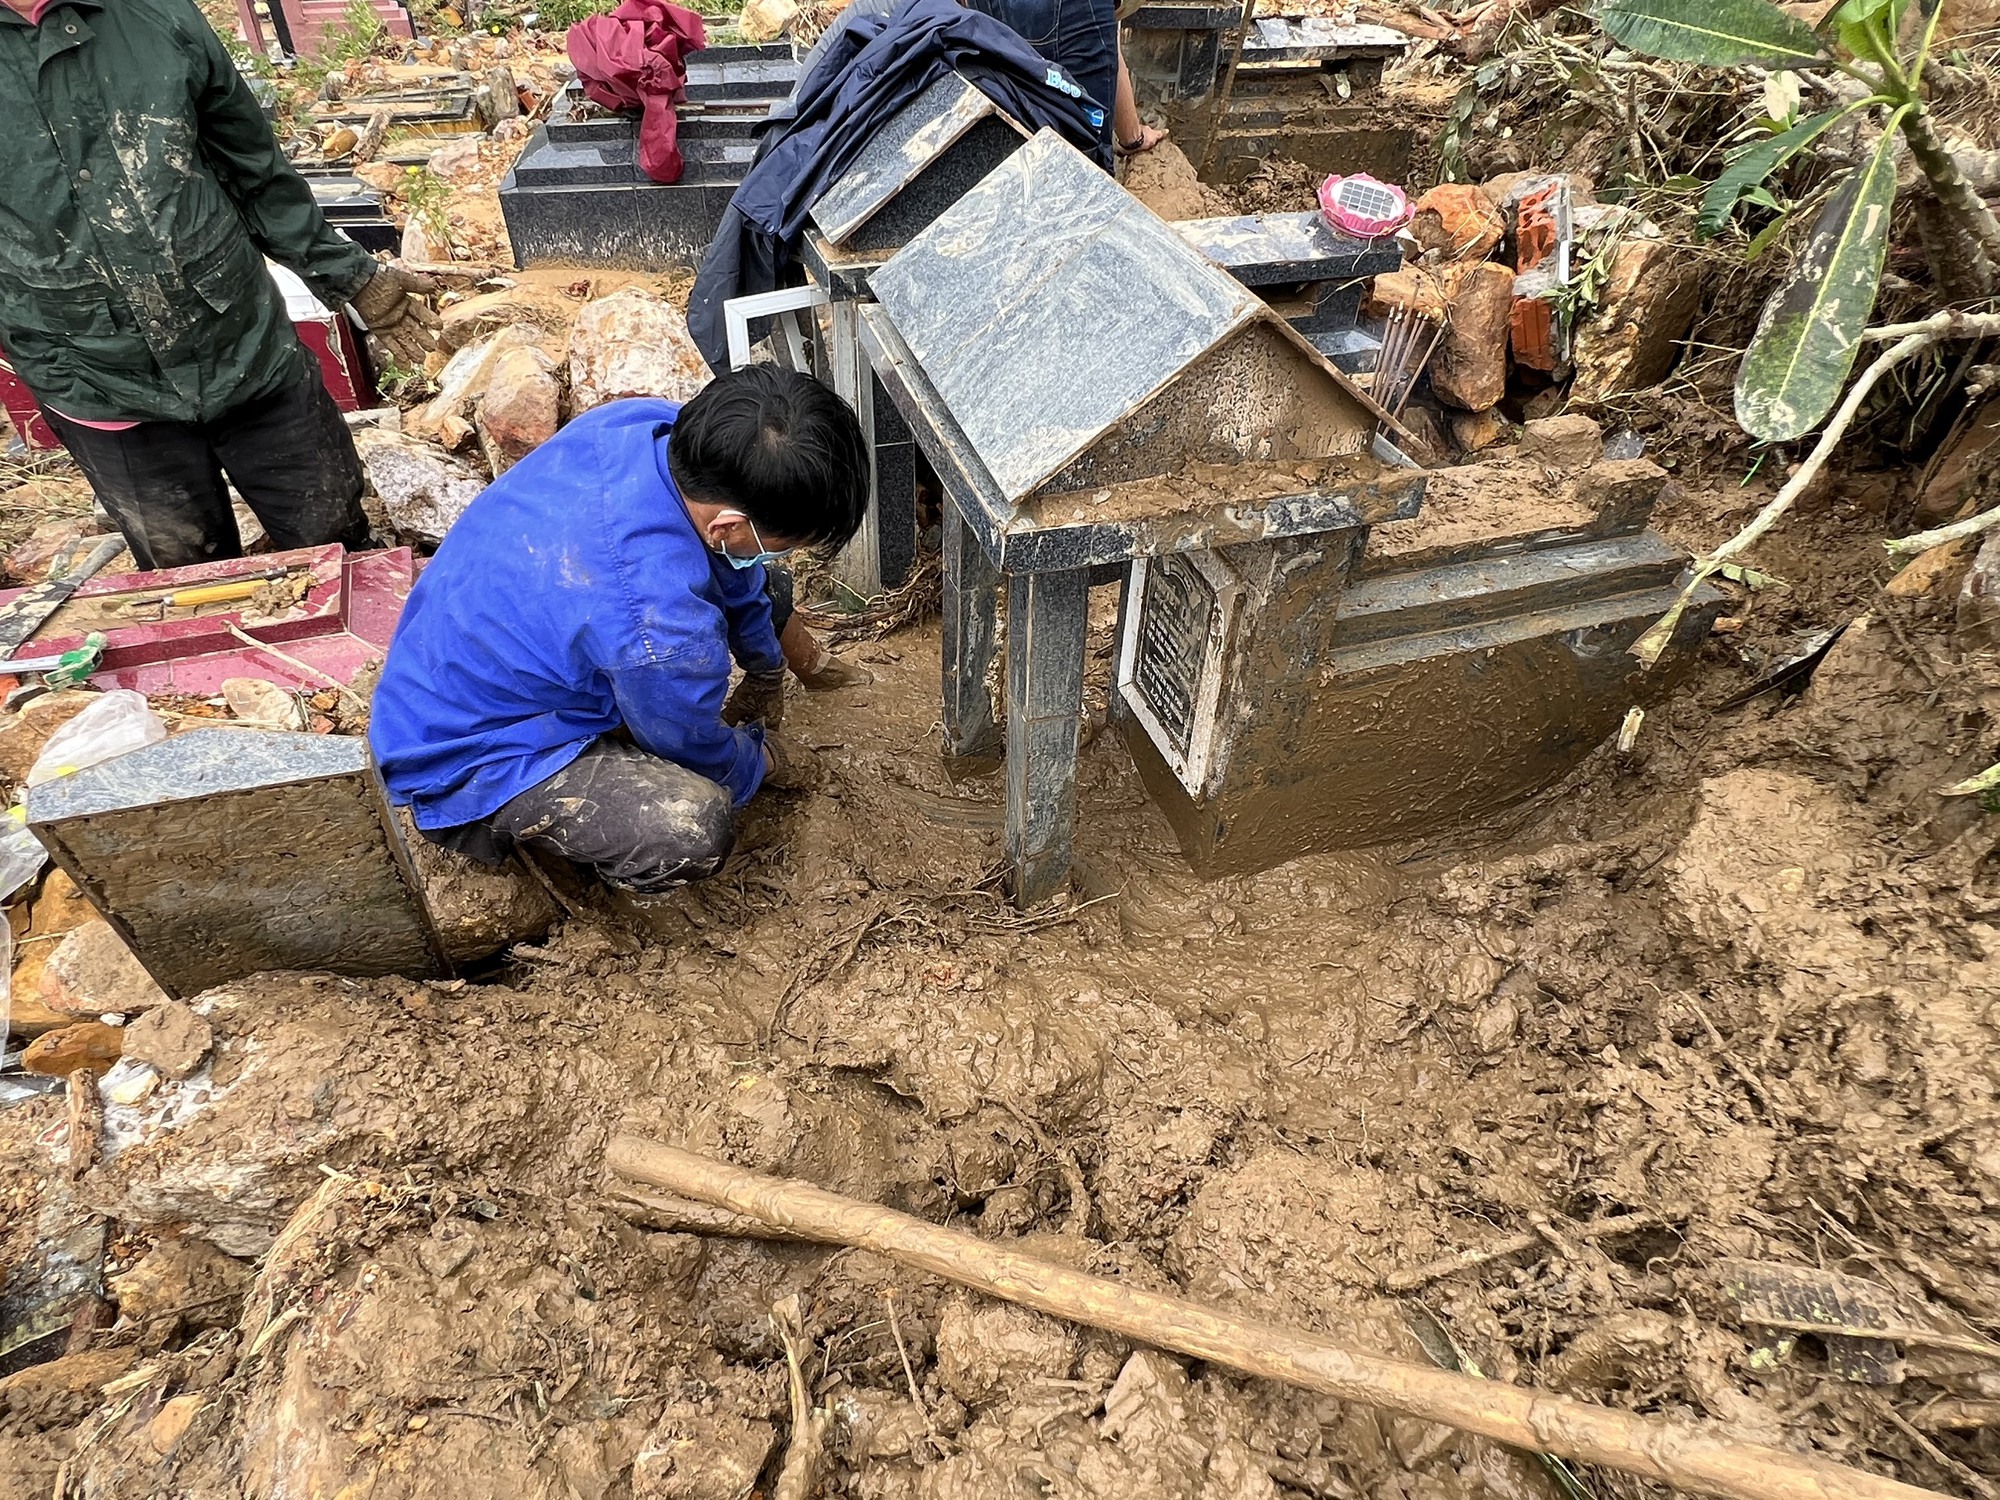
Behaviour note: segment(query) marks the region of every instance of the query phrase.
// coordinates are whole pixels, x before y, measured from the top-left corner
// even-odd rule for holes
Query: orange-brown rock
[[[80,1068],[87,1068],[101,1077],[117,1062],[122,1053],[123,1029],[100,1022],[90,1021],[73,1024],[44,1034],[30,1044],[23,1054],[21,1066],[26,1071],[44,1076],[63,1077]]]
[[[1486,262],[1462,267],[1452,299],[1448,326],[1429,367],[1432,390],[1447,404],[1468,411],[1484,411],[1496,405],[1506,392],[1507,346],[1513,298],[1514,273],[1502,265]]]
[[[1425,250],[1439,253],[1451,261],[1482,261],[1499,243],[1505,232],[1505,220],[1497,207],[1474,185],[1448,182],[1434,187],[1418,198],[1408,231]]]

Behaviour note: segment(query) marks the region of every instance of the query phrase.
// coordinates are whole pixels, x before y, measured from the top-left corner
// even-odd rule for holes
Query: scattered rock
[[[1463,267],[1451,297],[1448,327],[1429,366],[1432,390],[1446,403],[1468,411],[1485,411],[1496,405],[1505,394],[1507,370],[1506,350],[1510,322],[1514,276],[1505,268],[1489,261]]]
[[[1020,1392],[1025,1385],[1036,1379],[1062,1380],[1070,1377],[1080,1349],[1077,1335],[1069,1325],[1010,1303],[954,1297],[945,1307],[936,1339],[937,1376],[944,1388],[974,1408]]]
[[[78,1420],[99,1405],[101,1388],[127,1371],[141,1354],[137,1347],[129,1345],[69,1354],[54,1360],[30,1366],[0,1379],[0,1412],[10,1417],[52,1427]]]
[[[482,172],[483,166],[480,149],[482,142],[480,136],[472,135],[448,143],[432,150],[426,166],[432,175],[455,186],[466,186],[476,181]]]
[[[777,1434],[771,1423],[747,1419],[728,1411],[704,1412],[688,1404],[669,1408],[632,1464],[631,1500],[746,1500],[776,1446]]]
[[[98,699],[100,694],[89,690],[78,689],[60,691],[32,700],[16,713],[0,714],[0,774],[17,785],[23,782],[47,741],[56,731]]]
[[[356,433],[357,444],[370,480],[395,530],[406,539],[434,547],[484,488],[486,482],[466,466],[432,446],[400,433],[379,432]]]
[[[1479,188],[1469,184],[1447,183],[1432,188],[1417,199],[1408,231],[1424,250],[1438,253],[1448,260],[1482,261],[1504,236],[1506,225],[1500,210]]]
[[[24,1052],[21,1063],[25,1071],[43,1076],[63,1077],[80,1068],[88,1068],[99,1076],[106,1074],[121,1055],[123,1029],[94,1020],[70,1025],[44,1034],[31,1043]]]
[[[1484,411],[1451,413],[1448,418],[1448,425],[1453,443],[1463,453],[1479,452],[1494,448],[1506,442],[1513,429],[1497,411],[1490,408]]]
[[[903,1393],[875,1389],[847,1387],[832,1402],[840,1443],[850,1464],[858,1465],[871,1460],[904,1458],[917,1451],[927,1432],[923,1418]]]
[[[1575,342],[1572,399],[1583,403],[1653,387],[1671,371],[1701,303],[1702,280],[1680,250],[1659,239],[1628,239],[1616,251],[1594,316],[1578,325]]]
[[[467,345],[451,357],[437,377],[438,392],[430,401],[405,415],[402,431],[413,438],[443,441],[448,446],[457,446],[446,427],[455,418],[462,426],[454,431],[459,438],[471,435],[470,418],[499,360],[511,350],[534,345],[537,330],[529,326],[507,326],[483,343]]]
[[[148,1064],[169,1079],[178,1081],[198,1070],[214,1043],[212,1026],[183,1002],[169,1001],[146,1012],[126,1028],[124,1048],[125,1058]]]
[[[153,1450],[161,1456],[171,1453],[178,1444],[195,1417],[211,1399],[201,1394],[190,1393],[174,1397],[165,1402],[147,1425],[146,1438]]]
[[[1921,552],[1902,568],[1884,587],[1884,593],[1901,598],[1936,597],[1950,600],[1957,594],[1982,543],[1982,537],[1967,537]]]
[[[496,64],[485,72],[473,93],[474,108],[483,126],[490,132],[504,123],[519,117],[522,113],[518,86],[511,69],[504,64]]]
[[[1597,423],[1579,413],[1531,420],[1525,424],[1520,441],[1520,455],[1544,466],[1566,471],[1587,469],[1599,460],[1603,451],[1602,433]]]
[[[401,259],[425,265],[448,258],[448,246],[434,244],[419,215],[412,213],[404,223],[399,248]]]
[[[464,1223],[448,1219],[441,1219],[434,1224],[429,1237],[419,1243],[416,1253],[419,1262],[428,1273],[441,1279],[453,1275],[462,1268],[475,1252],[476,1242],[470,1229]]]
[[[546,888],[515,861],[493,868],[435,845],[418,833],[406,807],[395,810],[403,837],[445,950],[455,966],[477,962],[519,942],[532,942],[544,937],[561,912]]]
[[[123,1320],[138,1325],[173,1316],[196,1328],[229,1326],[236,1321],[241,1301],[254,1279],[253,1269],[204,1240],[187,1236],[163,1238],[125,1273],[109,1279],[109,1289]]]
[[[527,347],[508,350],[493,367],[474,419],[483,454],[496,478],[526,454],[553,436],[560,422],[561,389],[554,360],[540,348]]]
[[[481,342],[512,326],[532,329],[559,343],[566,338],[579,310],[579,303],[559,291],[524,284],[472,296],[445,309],[440,315],[439,344],[449,355]]]
[[[99,917],[75,928],[56,943],[43,968],[35,998],[54,1012],[73,1017],[97,1017],[114,1014],[131,1015],[162,1005],[168,997],[111,926]]]
[[[10,490],[8,503],[24,507],[74,505],[80,512],[39,523],[29,535],[6,554],[5,569],[8,581],[18,584],[31,584],[45,580],[55,560],[78,544],[101,534],[103,530],[89,512],[90,495],[86,487],[80,496],[55,490],[52,482],[46,481]]]
[[[249,726],[284,731],[296,731],[304,726],[299,702],[294,695],[264,678],[236,677],[224,680],[221,686],[222,696],[234,717]]]
[[[1614,533],[1638,529],[1644,525],[1673,482],[1664,469],[1645,458],[1605,459],[1593,463],[1576,480],[1575,499],[1595,514],[1600,530]]]
[[[1504,988],[1495,991],[1475,1014],[1473,1021],[1474,1042],[1481,1052],[1490,1056],[1504,1051],[1512,1046],[1518,1033],[1520,1017],[1519,1009],[1511,994]]]
[[[708,366],[693,343],[684,316],[666,299],[637,287],[630,287],[584,305],[570,333],[568,352],[573,414],[579,414],[611,400],[637,396],[654,396],[672,400],[688,400],[712,378]]]
[[[329,161],[339,160],[353,153],[360,140],[360,133],[352,127],[342,125],[327,137],[322,147],[322,154]]]
[[[746,40],[753,43],[771,42],[781,35],[800,10],[797,0],[748,0],[738,19],[738,24]]]
[[[33,899],[27,935],[32,937],[59,936],[99,918],[99,913],[64,871],[54,867],[45,877],[41,890]]]
[[[160,1081],[160,1074],[150,1065],[122,1057],[99,1081],[99,1092],[102,1102],[129,1107],[141,1104],[157,1091]]]

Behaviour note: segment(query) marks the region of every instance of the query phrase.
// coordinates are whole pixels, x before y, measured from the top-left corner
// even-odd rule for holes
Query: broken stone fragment
[[[469,468],[433,446],[398,433],[366,432],[356,434],[358,447],[371,482],[395,530],[406,540],[434,547],[484,488],[485,481]]]
[[[664,298],[641,288],[630,287],[584,305],[571,331],[568,348],[573,414],[579,414],[612,400],[640,395],[679,401],[688,400],[710,380],[711,372],[692,340],[684,315]]]
[[[213,1045],[214,1037],[210,1024],[182,1002],[170,1001],[159,1005],[134,1021],[125,1030],[124,1054],[127,1059],[147,1063],[171,1081],[186,1078],[200,1067]]]
[[[75,1353],[24,1368],[0,1379],[0,1411],[17,1423],[32,1423],[34,1427],[60,1428],[84,1417],[101,1402],[101,1388],[127,1371],[141,1355],[136,1345],[126,1345]]]
[[[1080,1349],[1075,1331],[1065,1323],[1007,1302],[978,1301],[956,1296],[944,1308],[936,1340],[937,1375],[942,1386],[974,1408],[1013,1394],[1035,1379],[1061,1380],[1070,1378]]]
[[[441,1279],[456,1274],[472,1256],[476,1247],[474,1236],[467,1225],[451,1219],[441,1219],[434,1224],[430,1236],[418,1244],[416,1253],[418,1261],[427,1272]]]
[[[1520,455],[1545,467],[1568,471],[1586,469],[1601,457],[1603,449],[1602,433],[1597,423],[1580,413],[1534,419],[1524,425],[1520,443]]]
[[[482,171],[481,139],[477,134],[444,144],[432,151],[427,162],[428,172],[449,184],[465,186],[474,182]]]
[[[454,966],[474,963],[516,943],[535,941],[546,935],[561,911],[547,889],[515,861],[495,868],[432,844],[418,832],[406,808],[398,808],[395,815],[435,927]]]
[[[1506,393],[1507,345],[1511,318],[1514,274],[1496,263],[1484,262],[1464,267],[1452,294],[1448,325],[1429,366],[1432,389],[1442,401],[1466,411],[1483,412],[1496,405]]]
[[[445,309],[440,315],[439,344],[450,355],[490,338],[509,327],[533,329],[558,343],[565,339],[581,305],[557,290],[523,284],[472,296]]]
[[[747,1419],[727,1410],[704,1412],[688,1403],[669,1407],[632,1464],[631,1500],[746,1500],[776,1446],[777,1434],[771,1423]]]
[[[174,1397],[165,1402],[147,1425],[146,1438],[155,1453],[165,1457],[173,1451],[187,1431],[194,1418],[211,1399],[201,1394],[190,1393]]]
[[[122,1028],[95,1021],[75,1024],[45,1033],[29,1045],[22,1056],[21,1065],[25,1071],[43,1076],[64,1077],[80,1068],[85,1068],[102,1077],[119,1059],[122,1046]]]
[[[1484,452],[1498,447],[1507,441],[1513,429],[1497,411],[1488,409],[1483,411],[1449,413],[1448,424],[1452,440],[1461,453]]]
[[[1469,184],[1447,183],[1431,188],[1417,200],[1408,232],[1426,251],[1435,251],[1448,260],[1478,261],[1484,259],[1500,242],[1507,226],[1499,209],[1480,189]]]
[[[133,1015],[165,1003],[167,996],[112,927],[102,919],[92,919],[72,930],[57,943],[44,965],[34,997],[53,1011],[74,1017],[99,1017],[112,1014]]]
[[[302,727],[300,707],[297,699],[290,693],[264,678],[234,677],[223,680],[221,692],[225,702],[236,719],[251,726],[276,730],[295,731]]]
[[[795,0],[749,0],[740,14],[739,25],[746,40],[755,43],[771,42],[780,36],[798,14],[800,8]]]
[[[561,390],[554,361],[540,348],[526,347],[507,351],[494,366],[477,409],[475,425],[483,453],[495,478],[532,450],[553,436],[559,424]]]
[[[89,542],[105,530],[87,513],[43,522],[5,554],[5,573],[10,584],[30,584],[44,581],[56,559],[80,544]],[[53,482],[41,480],[9,491],[9,503],[25,510],[36,506],[65,507],[88,504],[91,497],[86,486],[80,494],[56,487]]]
[[[474,108],[482,125],[490,131],[521,114],[519,90],[511,69],[504,64],[495,64],[484,73],[473,95]]]
[[[110,1278],[109,1289],[123,1320],[138,1325],[173,1315],[195,1328],[222,1327],[234,1323],[242,1299],[255,1276],[251,1267],[192,1235],[163,1238],[124,1274]]]
[[[122,1057],[99,1081],[99,1092],[104,1103],[133,1107],[143,1102],[158,1089],[160,1074],[152,1066]]]
[[[1580,324],[1575,335],[1573,401],[1597,401],[1655,386],[1671,372],[1700,305],[1702,284],[1698,271],[1677,248],[1657,239],[1628,239],[1617,248],[1594,315]]]
[[[64,871],[52,868],[45,877],[41,890],[33,899],[28,935],[34,937],[58,937],[98,918],[98,912]]]
[[[437,377],[438,392],[432,399],[404,416],[403,431],[413,438],[443,440],[447,424],[452,418],[467,423],[495,367],[506,352],[535,344],[538,330],[529,326],[507,326],[482,343],[468,345],[453,354]]]

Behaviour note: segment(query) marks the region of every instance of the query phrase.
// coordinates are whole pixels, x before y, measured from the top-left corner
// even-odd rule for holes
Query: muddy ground
[[[814,1397],[835,1412],[826,1494],[952,1500],[1016,1497],[1522,1496],[1556,1494],[1544,1472],[1484,1442],[1154,1354],[965,1296],[867,1255],[708,1236],[610,1193],[600,1163],[607,1136],[624,1128],[885,1202],[1111,1275],[1421,1359],[1398,1300],[1421,1302],[1485,1372],[1643,1411],[1697,1416],[1962,1495],[2000,1476],[2000,1368],[1963,1343],[2000,1329],[2000,1119],[1993,1062],[2000,959],[1993,820],[1932,790],[1994,759],[1990,659],[1958,651],[1943,597],[1881,598],[1880,517],[1834,494],[1776,538],[1764,563],[1796,587],[1761,597],[1627,758],[1603,750],[1557,793],[1479,840],[1317,857],[1213,885],[1190,877],[1112,730],[1084,750],[1077,907],[1022,919],[996,895],[1001,788],[993,777],[951,784],[936,757],[938,631],[925,625],[849,649],[877,676],[871,687],[793,699],[789,727],[820,751],[822,791],[758,800],[726,873],[681,898],[679,935],[651,941],[585,914],[485,974],[441,984],[280,974],[225,987],[200,1002],[222,1042],[207,1070],[109,1118],[111,1157],[69,1185],[61,1098],[0,1112],[9,1260],[83,1210],[109,1216],[114,1273],[152,1251],[145,1286],[114,1282],[126,1316],[76,1358],[0,1387],[0,1497],[726,1497],[771,1484],[790,1419],[772,1304],[798,1294]],[[1861,1342],[1874,1385],[1847,1380],[1856,1351],[1746,1326],[1724,1286],[1742,1257],[1847,1271],[1890,1288],[1909,1342]],[[1713,709],[1803,631],[1865,610],[1800,699]],[[1683,543],[1719,540],[1758,497],[1729,485],[1673,502],[1660,520]],[[1442,1255],[1491,1248],[1526,1230],[1534,1245],[1448,1275],[1414,1275]],[[1586,1471],[1597,1495],[1640,1494],[1641,1483]],[[1110,648],[1101,634],[1091,676],[1101,704]]]

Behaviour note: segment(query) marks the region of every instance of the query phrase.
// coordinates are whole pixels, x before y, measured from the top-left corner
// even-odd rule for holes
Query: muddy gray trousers
[[[510,800],[488,818],[453,828],[421,831],[430,841],[488,863],[500,863],[512,846],[555,855],[588,869],[612,887],[642,895],[662,892],[684,882],[710,877],[720,869],[734,845],[734,812],[729,790],[699,774],[618,740],[601,737],[566,767]]]

